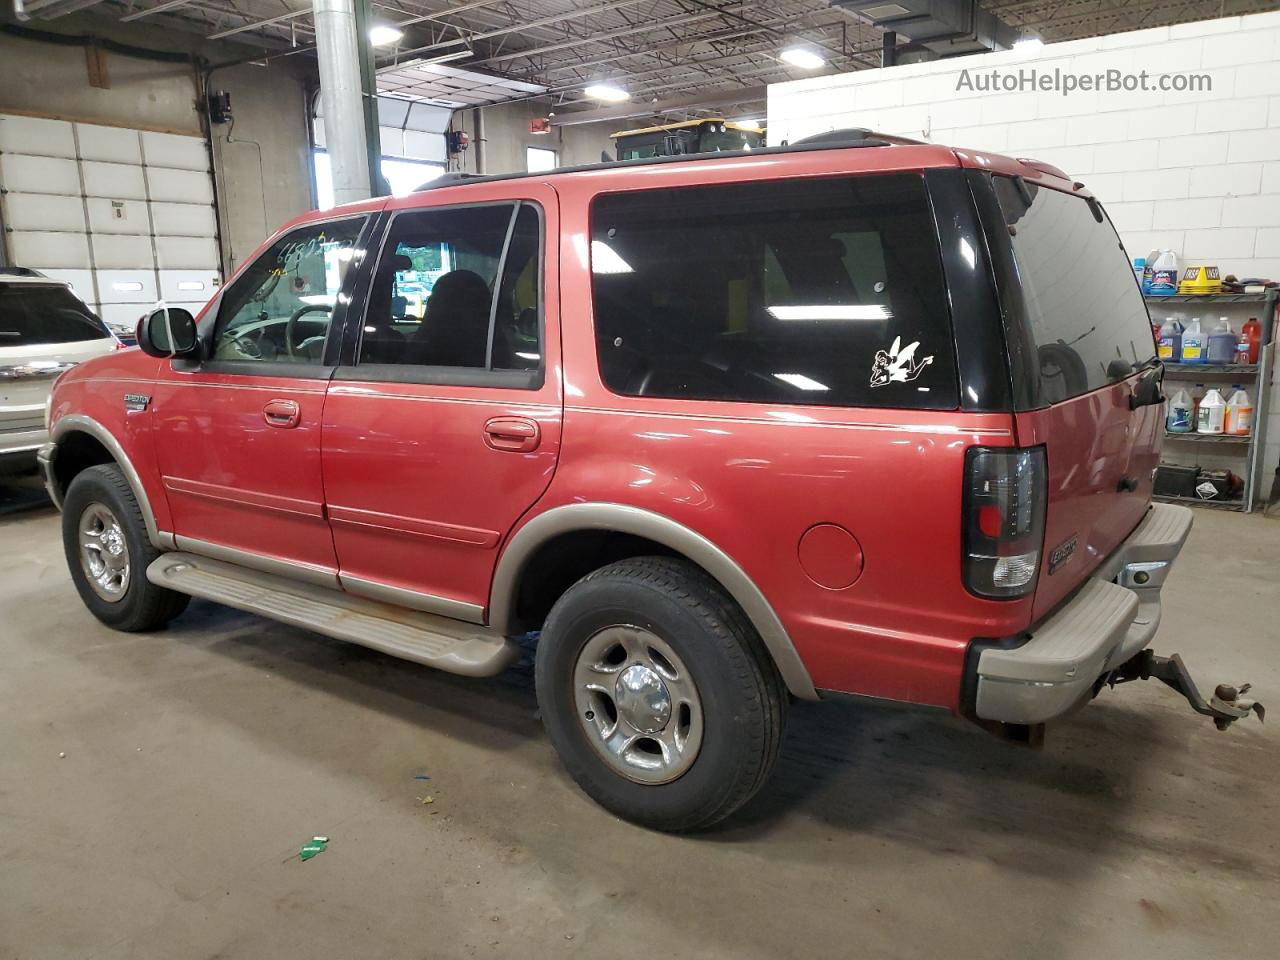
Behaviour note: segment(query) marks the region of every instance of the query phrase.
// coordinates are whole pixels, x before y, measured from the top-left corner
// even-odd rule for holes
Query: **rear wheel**
[[[673,558],[649,557],[621,561],[589,574],[564,593],[548,616],[539,645],[536,668],[538,699],[548,734],[570,774],[594,800],[621,817],[659,830],[685,831],[705,828],[732,814],[760,788],[776,760],[784,723],[786,691],[761,641],[735,604],[712,579],[694,565]]]
[[[91,466],[74,477],[64,498],[62,524],[64,549],[72,579],[86,607],[103,623],[120,630],[135,632],[159,628],[183,612],[190,597],[149,583],[145,570],[160,554],[149,541],[140,508],[126,479],[115,464]]]

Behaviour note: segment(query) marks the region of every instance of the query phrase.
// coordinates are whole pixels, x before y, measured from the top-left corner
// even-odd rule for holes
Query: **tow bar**
[[[1109,686],[1136,680],[1157,679],[1182,695],[1196,712],[1212,718],[1218,730],[1225,730],[1236,720],[1248,717],[1251,712],[1256,713],[1260,722],[1265,720],[1265,710],[1262,704],[1243,696],[1252,688],[1248,683],[1237,685],[1221,684],[1215,688],[1214,695],[1207,703],[1202,697],[1179,655],[1159,657],[1151,649],[1145,649],[1110,673],[1106,681]]]

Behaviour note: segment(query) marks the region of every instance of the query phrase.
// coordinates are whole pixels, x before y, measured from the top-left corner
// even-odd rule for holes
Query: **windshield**
[[[109,338],[110,334],[101,321],[65,286],[60,284],[0,283],[0,347],[78,342]]]
[[[1025,195],[1013,179],[997,175],[993,182],[1009,231],[1031,333],[1039,363],[1039,402],[1050,404],[1086,393],[1127,377],[1156,356],[1148,313],[1127,257],[1117,235],[1100,206],[1056,190],[1023,183]]]

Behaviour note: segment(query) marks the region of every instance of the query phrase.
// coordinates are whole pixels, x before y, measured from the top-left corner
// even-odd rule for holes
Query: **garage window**
[[[591,253],[594,313],[601,376],[608,387],[621,394],[775,403],[924,408],[955,408],[958,394],[951,329],[938,247],[922,176],[895,174],[819,180],[768,182],[606,194],[593,202]]]

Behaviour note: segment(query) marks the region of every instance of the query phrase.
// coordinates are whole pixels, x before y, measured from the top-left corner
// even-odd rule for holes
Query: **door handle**
[[[540,442],[540,429],[536,421],[524,418],[512,417],[499,417],[488,420],[484,426],[484,441],[491,449],[509,452],[529,452],[537,448]]]
[[[293,400],[274,399],[267,403],[263,409],[263,419],[266,424],[273,427],[284,428],[296,427],[300,420],[300,409],[298,404]]]

